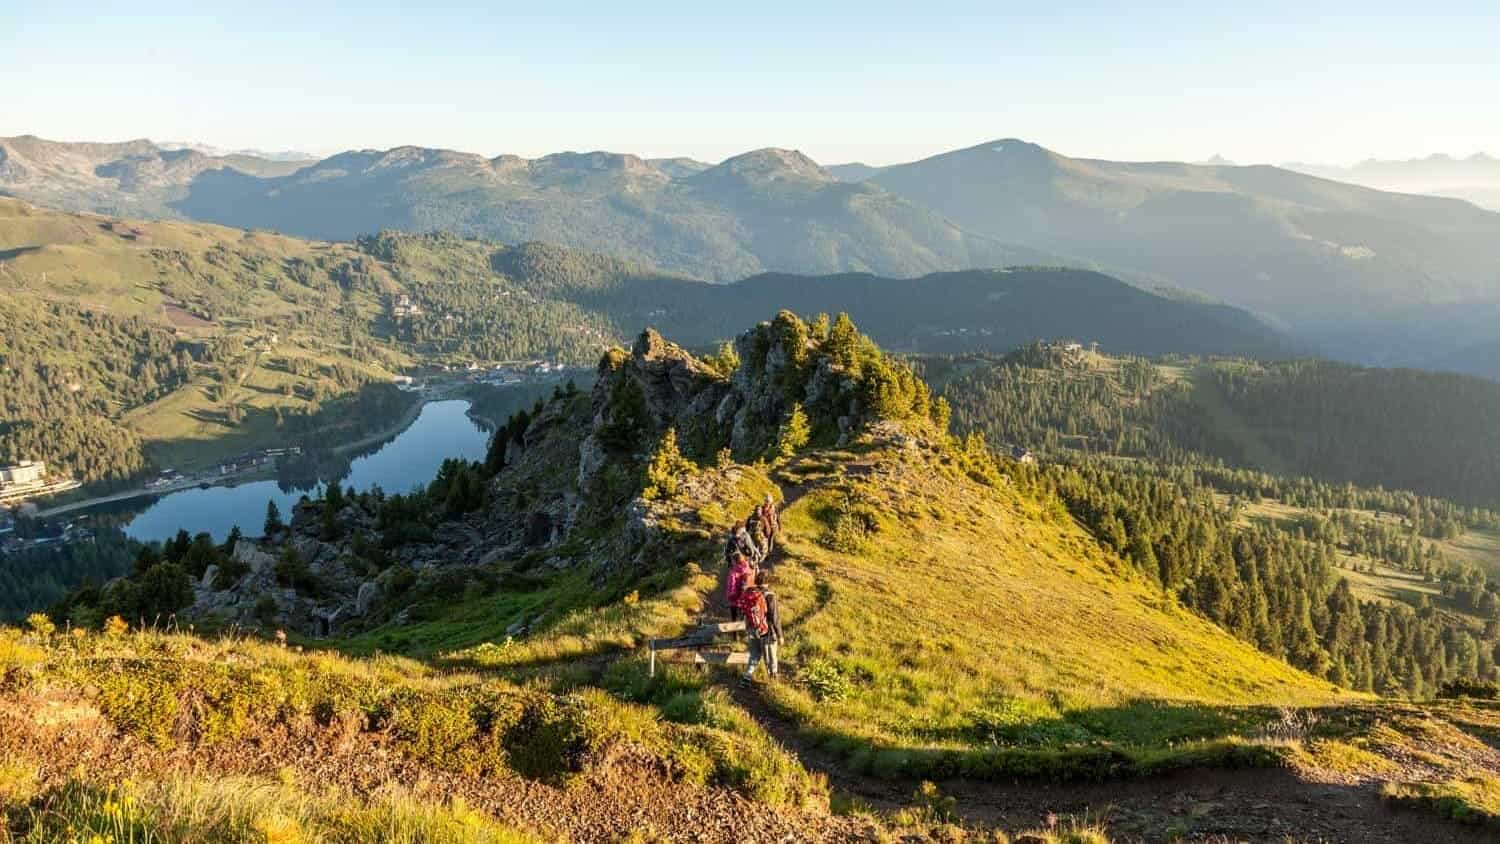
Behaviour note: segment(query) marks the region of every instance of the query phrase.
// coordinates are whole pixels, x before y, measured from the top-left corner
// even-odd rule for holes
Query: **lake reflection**
[[[342,485],[363,491],[377,485],[390,494],[405,492],[432,481],[445,458],[480,460],[484,458],[489,435],[467,413],[470,403],[462,399],[427,403],[411,426],[373,453],[354,459]],[[197,488],[175,492],[155,501],[129,522],[124,531],[132,538],[143,541],[166,540],[182,528],[194,533],[209,531],[216,540],[223,540],[235,524],[247,535],[259,535],[264,520],[267,500],[275,500],[285,519],[290,517],[292,505],[304,494],[299,491],[284,492],[275,480],[263,480],[232,487]]]

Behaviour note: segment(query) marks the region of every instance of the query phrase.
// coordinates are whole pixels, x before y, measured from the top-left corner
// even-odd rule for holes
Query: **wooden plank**
[[[744,621],[733,621],[731,622],[707,623],[699,624],[698,631],[705,633],[725,633],[744,632],[746,628]]]
[[[748,665],[749,659],[749,652],[741,651],[729,652],[695,651],[690,654],[684,653],[668,654],[664,652],[661,656],[662,661],[696,664],[731,665]]]
[[[664,650],[705,647],[714,644],[714,639],[713,635],[692,634],[687,636],[668,639],[651,639],[648,646],[652,650]]]

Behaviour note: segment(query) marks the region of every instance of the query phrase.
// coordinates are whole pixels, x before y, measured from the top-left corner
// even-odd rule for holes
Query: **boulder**
[[[233,556],[235,560],[248,566],[252,576],[259,578],[269,574],[274,574],[275,566],[277,561],[275,557],[261,548],[258,544],[251,540],[242,539],[237,542],[233,552]]]
[[[353,614],[358,617],[365,617],[374,603],[381,595],[380,587],[373,581],[365,581],[359,586],[354,605]]]
[[[607,455],[601,443],[595,435],[590,434],[581,441],[579,448],[579,468],[577,478],[577,485],[582,489],[602,469],[607,460]],[[597,428],[605,424],[601,419],[596,419],[595,426]]]
[[[215,588],[214,584],[221,568],[216,564],[210,564],[206,569],[203,577],[201,581],[202,588],[211,590]]]

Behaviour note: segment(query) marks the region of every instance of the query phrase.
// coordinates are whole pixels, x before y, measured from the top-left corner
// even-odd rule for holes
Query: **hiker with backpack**
[[[752,559],[758,565],[764,562],[770,554],[770,540],[763,526],[763,522],[759,517],[758,507],[747,521],[747,530],[751,542],[755,547],[755,555]]]
[[[740,552],[738,534],[741,524],[737,522],[731,525],[727,533],[724,551],[724,560],[726,565],[732,565],[735,555]]]
[[[765,538],[764,549],[768,557],[774,546],[774,541],[779,531],[779,520],[773,496],[768,492],[763,503],[757,510],[755,514]]]
[[[747,528],[749,520],[742,522],[737,522],[733,529],[732,540],[734,549],[755,564],[761,559],[761,550],[752,537]]]
[[[779,674],[779,644],[782,635],[778,608],[773,593],[760,584],[764,575],[752,572],[740,597],[739,606],[745,622],[748,635],[749,661],[746,671],[741,679],[744,684],[752,683],[757,666],[762,662],[766,663],[768,676],[774,680]]]

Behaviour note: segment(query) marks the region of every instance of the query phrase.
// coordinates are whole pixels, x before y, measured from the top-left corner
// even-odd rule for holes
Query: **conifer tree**
[[[677,495],[680,475],[688,468],[689,464],[682,456],[678,446],[675,428],[669,428],[663,436],[647,468],[646,475],[646,485],[642,492],[642,496],[648,499],[670,500]]]
[[[274,500],[268,500],[267,504],[265,521],[263,527],[263,535],[268,537],[278,533],[283,530],[284,526],[279,508]]]
[[[775,459],[785,460],[790,458],[808,443],[811,435],[810,424],[801,404],[794,404],[780,427],[773,450]]]

